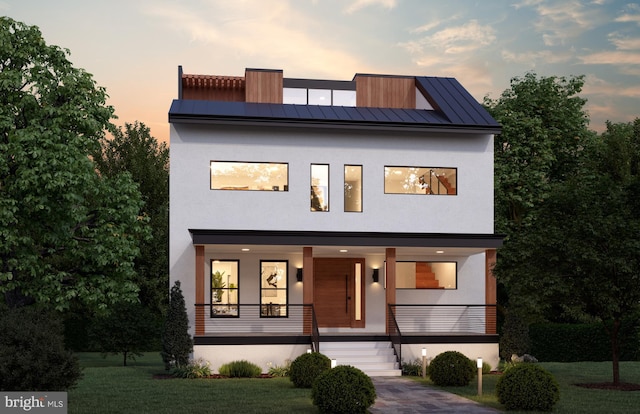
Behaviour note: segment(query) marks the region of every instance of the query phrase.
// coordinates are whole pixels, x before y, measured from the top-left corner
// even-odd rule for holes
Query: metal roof
[[[460,132],[500,133],[501,127],[475,99],[454,78],[416,77],[416,85],[435,110],[388,108],[328,106],[198,100],[174,100],[169,111],[169,123],[193,123],[276,124],[285,126],[340,127],[344,128],[424,130],[428,129],[453,130]]]

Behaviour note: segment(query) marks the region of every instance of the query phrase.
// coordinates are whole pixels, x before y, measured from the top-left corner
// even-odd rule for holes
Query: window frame
[[[405,260],[401,261],[397,261],[396,266],[400,263],[426,263],[430,265],[439,263],[446,264],[453,264],[454,268],[455,276],[454,274],[455,286],[453,287],[445,287],[447,286],[436,288],[401,287],[397,287],[398,281],[396,280],[396,289],[400,290],[409,291],[425,291],[458,290],[458,261],[452,260]],[[398,274],[398,270],[396,269],[396,279]]]
[[[210,318],[239,318],[240,316],[239,295],[240,289],[240,260],[236,259],[210,259],[210,275],[209,279],[210,307]],[[214,268],[216,263],[235,263],[235,275],[236,283],[234,288],[230,287],[231,283],[228,276],[224,287],[220,288],[213,288],[213,282]],[[226,295],[227,299],[227,303],[222,303],[214,299],[214,290],[217,290],[220,289],[222,298]],[[235,293],[235,303],[228,301],[232,293]],[[231,312],[232,308],[235,308],[235,313]],[[228,312],[224,313],[225,307]]]
[[[344,164],[344,175],[343,180],[344,184],[343,211],[349,213],[361,213],[364,211],[363,198],[364,188],[363,177],[363,164]],[[347,207],[347,167],[358,167],[360,176],[359,177],[360,188],[359,195],[359,199],[358,203],[360,206],[360,210],[348,210]]]
[[[330,164],[324,163],[310,163],[310,212],[330,212]],[[326,167],[326,187],[314,185],[314,166],[319,167]],[[323,199],[324,203],[325,209],[314,209],[314,197],[319,200],[318,193],[314,191],[314,187],[319,188],[324,188],[323,194],[325,198]],[[318,206],[322,208],[322,204]]]
[[[289,318],[289,261],[281,259],[261,259],[259,263],[260,267],[260,302],[259,306],[260,312],[260,318]],[[284,274],[282,278],[273,283],[279,283],[283,280],[283,287],[265,287],[264,284],[270,285],[269,277],[270,279],[271,275],[265,274],[265,267],[264,265],[270,263],[281,264],[284,270]],[[265,302],[265,298],[273,296],[264,294],[267,292],[273,292],[275,297],[278,298],[278,293],[282,292],[284,290],[284,304],[281,303]],[[274,314],[275,306],[277,306],[277,314]]]
[[[391,165],[385,165],[383,174],[384,178],[384,194],[409,195],[451,196],[457,196],[459,184],[458,181],[458,167],[437,167],[433,166],[429,167],[420,166],[420,167],[413,166]],[[390,173],[387,173],[388,169],[414,169],[416,170],[409,185],[422,188],[426,192],[407,192],[395,192],[388,189],[388,182],[387,178]],[[439,181],[437,174],[434,170],[452,170],[455,177],[455,186],[452,186],[456,193],[449,193],[449,187],[448,189],[441,179]],[[445,188],[446,192],[427,192],[427,188],[433,188],[433,177],[435,173],[435,179],[439,189],[441,185]],[[430,182],[427,186],[425,180],[420,180],[429,173]],[[420,175],[419,176],[421,170],[426,170]]]
[[[289,182],[289,162],[276,162],[254,161],[240,161],[218,160],[209,160],[209,167],[210,190],[215,191],[255,191],[278,192],[288,192]],[[214,178],[213,167],[215,163],[224,164],[245,164],[268,165],[280,165],[285,167],[285,182],[282,186],[282,190],[279,185],[271,185],[270,188],[249,188],[252,186],[222,186],[214,188]]]

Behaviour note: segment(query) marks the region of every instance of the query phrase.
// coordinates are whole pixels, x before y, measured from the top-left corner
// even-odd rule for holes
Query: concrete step
[[[348,365],[353,366],[361,370],[370,376],[401,376],[401,370],[398,366],[393,349],[388,341],[355,341],[353,342],[320,342],[320,352],[332,359],[335,359],[338,365]]]

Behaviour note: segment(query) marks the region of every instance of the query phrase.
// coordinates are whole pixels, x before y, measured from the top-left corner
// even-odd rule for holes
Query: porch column
[[[486,264],[485,275],[485,301],[486,305],[492,305],[486,307],[486,334],[497,334],[497,310],[495,305],[497,304],[497,282],[493,273],[493,269],[496,263],[496,255],[497,257],[496,249],[490,249],[485,251],[485,260]]]
[[[312,247],[303,247],[303,305],[309,305],[314,303],[314,285],[313,252]],[[303,330],[304,334],[311,334],[312,326],[311,318],[312,314],[310,308],[304,307],[304,317],[305,321]]]
[[[386,248],[386,266],[385,271],[386,285],[385,298],[386,296],[385,307],[385,325],[386,333],[389,334],[389,325],[390,321],[388,309],[388,304],[396,304],[396,248]]]
[[[205,304],[205,283],[204,246],[200,245],[195,246],[195,304]],[[205,306],[196,306],[195,315],[195,335],[197,336],[205,334],[204,322],[205,318]]]

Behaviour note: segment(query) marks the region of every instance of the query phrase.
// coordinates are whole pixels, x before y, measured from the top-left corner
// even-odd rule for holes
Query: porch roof
[[[454,248],[473,248],[494,249],[502,246],[504,236],[497,234],[469,234],[447,233],[405,233],[371,232],[310,231],[290,231],[195,229],[189,229],[194,245],[221,244],[283,245],[312,246],[356,246],[379,247],[431,247]]]

